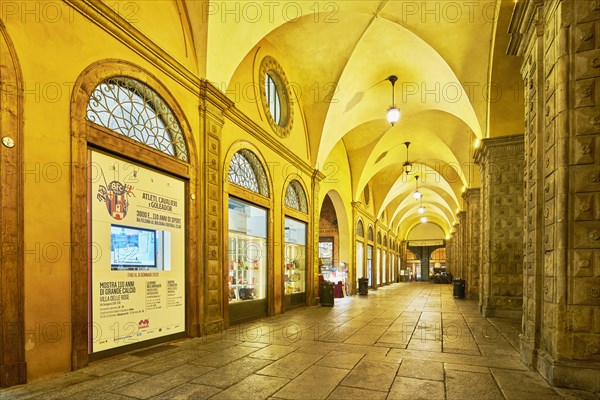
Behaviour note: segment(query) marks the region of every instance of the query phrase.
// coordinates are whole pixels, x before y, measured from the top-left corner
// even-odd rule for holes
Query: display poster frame
[[[88,153],[88,236],[89,240],[88,277],[89,337],[88,354],[95,354],[146,341],[185,332],[186,326],[186,188],[184,180],[128,160],[99,151],[90,149]]]

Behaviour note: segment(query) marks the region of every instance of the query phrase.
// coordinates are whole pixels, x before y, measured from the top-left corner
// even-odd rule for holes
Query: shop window
[[[235,153],[231,161],[228,172],[228,181],[269,198],[269,190],[265,171],[258,157],[252,152],[246,149],[242,149]]]
[[[92,94],[88,103],[86,119],[119,134],[123,135],[143,144],[184,161],[188,161],[188,155],[182,130],[172,111],[155,91],[144,84],[134,79],[126,77],[112,77],[105,80],[96,87]]]
[[[295,306],[305,304],[306,280],[306,250],[307,224],[303,222],[286,217],[285,222],[284,247],[284,268],[283,275],[284,279],[285,303],[286,307]]]
[[[360,237],[364,237],[364,225],[362,221],[363,220],[359,220],[357,224],[356,232],[356,236]]]
[[[295,180],[290,182],[287,188],[285,197],[284,204],[288,207],[306,214],[308,212],[308,208],[306,196],[304,190],[299,182]]]
[[[229,302],[237,302],[265,299],[267,295],[267,211],[263,209],[229,197],[228,208],[229,212],[228,219],[228,238]]]

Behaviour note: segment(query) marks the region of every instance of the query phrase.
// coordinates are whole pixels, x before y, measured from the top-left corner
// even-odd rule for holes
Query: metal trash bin
[[[323,281],[320,285],[320,300],[321,306],[334,306],[334,286],[332,282]]]
[[[453,281],[453,297],[461,299],[465,297],[465,280],[461,279],[457,279]]]
[[[359,278],[358,281],[358,294],[361,295],[368,295],[368,278]]]

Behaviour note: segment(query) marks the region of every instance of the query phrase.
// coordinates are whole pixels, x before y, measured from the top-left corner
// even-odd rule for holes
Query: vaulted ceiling
[[[195,40],[199,73],[222,87],[227,87],[243,62],[257,46],[269,46],[277,50],[279,62],[284,66],[287,77],[303,95],[298,98],[307,134],[310,161],[316,168],[326,161],[334,147],[342,142],[350,165],[353,200],[358,202],[366,185],[371,188],[377,217],[385,211],[391,225],[404,234],[418,222],[417,204],[412,197],[415,186],[414,174],[420,174],[424,203],[431,221],[448,233],[455,222],[455,214],[462,206],[461,195],[464,188],[479,187],[479,173],[472,160],[475,143],[485,137],[522,133],[523,100],[518,87],[520,60],[505,55],[508,24],[515,0],[484,0],[467,2],[388,0],[345,0],[341,1],[289,1],[267,3],[192,1],[184,2]],[[386,78],[396,74],[395,102],[402,112],[402,119],[392,127],[386,120],[386,110],[391,104],[391,84]],[[416,167],[411,175],[402,174],[407,142],[411,142],[408,156]]]

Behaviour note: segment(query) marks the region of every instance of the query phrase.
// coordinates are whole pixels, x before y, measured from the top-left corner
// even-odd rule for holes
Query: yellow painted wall
[[[37,11],[33,4],[27,9],[32,12],[27,14],[20,8],[4,16],[7,30],[14,44],[23,72],[25,137],[24,144],[24,195],[25,297],[26,357],[29,379],[71,370],[71,275],[70,246],[79,239],[70,237],[71,221],[70,211],[71,191],[70,175],[71,147],[70,122],[70,103],[73,86],[81,72],[91,64],[106,59],[129,60],[156,75],[179,102],[197,138],[199,126],[197,107],[197,96],[184,88],[122,43],[111,36],[64,3],[52,2],[54,9],[43,7],[43,3],[37,2]]]
[[[26,359],[29,379],[71,370],[71,264],[69,247],[80,238],[71,238],[71,185],[70,178],[71,146],[70,117],[73,86],[86,67],[104,60],[125,60],[142,68],[157,78],[177,101],[191,128],[199,156],[202,152],[198,94],[186,88],[191,83],[168,68],[157,68],[158,61],[152,57],[146,57],[64,3],[51,2],[57,6],[60,14],[44,14],[44,8],[38,3],[39,15],[25,14],[19,8],[12,14],[2,16],[14,45],[22,68],[25,92],[24,111],[25,128],[24,132],[25,288]],[[340,260],[348,263],[349,271],[353,269],[354,259],[351,234],[353,230],[351,172],[343,142],[339,141],[323,165],[316,166],[326,177],[320,183],[319,198],[311,199],[311,175],[291,164],[276,150],[226,118],[221,137],[221,155],[224,159],[230,147],[239,140],[251,142],[267,163],[266,167],[271,181],[273,204],[269,222],[273,224],[273,255],[276,313],[281,312],[281,277],[284,216],[281,211],[286,181],[291,174],[298,174],[304,186],[309,202],[318,210],[326,194],[330,194],[336,208],[340,233]],[[180,64],[182,74],[204,70],[196,59],[205,60],[206,54],[193,54],[194,46],[190,45],[186,25],[173,1],[156,1],[149,9],[149,2],[121,2],[114,3],[123,7],[130,3],[139,6],[137,14],[131,16],[131,34],[148,34],[147,45],[158,44]],[[294,127],[288,139],[274,139],[289,148],[309,166],[311,160],[302,111],[296,102],[294,108]],[[264,41],[255,60],[250,52],[237,69],[229,87],[236,82],[252,82],[261,59],[266,54],[285,60],[284,56]],[[268,134],[272,131],[265,119],[265,111],[253,101],[240,101],[235,105]],[[372,193],[368,213],[374,214]],[[373,220],[365,219],[365,234]],[[95,19],[107,21],[94,10]],[[166,24],[156,22],[159,14]]]

